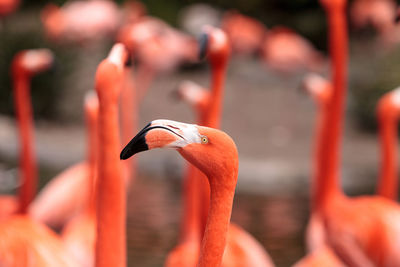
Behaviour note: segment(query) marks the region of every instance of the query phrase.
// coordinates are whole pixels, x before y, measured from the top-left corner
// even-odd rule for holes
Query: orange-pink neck
[[[379,124],[379,132],[381,151],[381,166],[377,189],[377,194],[396,201],[398,196],[398,185],[397,172],[398,170],[396,149],[398,145],[397,140],[397,119],[390,117],[386,116],[383,114],[378,114]]]
[[[219,173],[214,177],[208,177],[210,184],[211,193],[210,196],[210,204],[206,227],[203,238],[198,266],[201,267],[217,267],[221,265],[223,255],[225,250],[227,233],[230,221],[234,195],[237,178],[237,167],[233,170],[227,168]]]
[[[123,87],[121,93],[121,112],[122,134],[122,146],[126,145],[130,140],[136,131],[137,127],[138,115],[138,105],[136,97],[136,90],[135,83],[133,79],[133,72],[131,68],[125,68]],[[126,175],[129,181],[135,180],[136,166],[136,161],[134,158],[130,160],[125,162],[126,170]]]
[[[317,179],[316,190],[316,198],[321,200],[322,205],[326,203],[326,200],[331,199],[332,194],[340,195],[341,191],[339,184],[339,166],[341,159],[341,146],[343,126],[343,117],[347,86],[347,64],[348,44],[347,27],[345,13],[345,7],[328,10],[329,41],[333,75],[332,79],[333,83],[333,89],[332,100],[328,103],[329,110],[327,118],[327,124],[323,127],[321,145],[324,149],[324,156],[319,159],[320,170],[324,170]]]
[[[20,187],[19,196],[19,213],[26,213],[29,205],[36,193],[37,187],[37,168],[34,147],[33,117],[31,104],[30,91],[30,78],[26,75],[18,73],[18,69],[13,71],[14,91],[14,100],[16,109],[16,113],[20,139],[20,164],[21,174],[20,178],[22,186]]]
[[[98,177],[97,188],[98,192],[97,209],[97,217],[98,215],[97,228],[96,257],[96,267],[103,267],[116,266],[121,267],[126,266],[126,231],[125,227],[126,219],[126,196],[125,183],[121,171],[121,164],[119,158],[120,143],[118,130],[118,104],[112,102],[108,99],[103,99],[99,96],[99,124],[100,136]],[[107,85],[97,90],[112,90]]]

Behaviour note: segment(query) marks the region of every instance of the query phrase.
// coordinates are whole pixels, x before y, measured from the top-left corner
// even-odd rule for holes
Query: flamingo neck
[[[378,182],[377,193],[380,195],[393,200],[397,200],[397,189],[398,188],[397,173],[398,168],[397,161],[397,155],[395,149],[397,146],[397,121],[392,118],[384,117],[386,116],[382,115],[378,117],[379,119],[379,134],[381,150],[381,165],[380,174]]]
[[[98,156],[97,146],[99,146],[98,137],[99,133],[98,128],[98,118],[93,118],[88,115],[87,121],[88,119],[88,132],[87,136],[88,148],[88,155],[89,175],[90,191],[88,204],[87,208],[87,212],[92,215],[96,216],[97,191]]]
[[[120,143],[118,130],[118,105],[100,97],[99,102],[99,127],[100,133],[99,137],[100,144],[98,181],[97,186],[98,193],[97,206],[97,217],[98,215],[97,228],[96,257],[96,267],[103,267],[116,266],[121,267],[126,266],[126,242],[125,238],[126,234],[125,224],[126,212],[126,200],[125,183],[122,176],[121,169],[121,164],[118,157],[120,147]],[[104,88],[104,90],[110,90],[110,88]]]
[[[225,81],[227,65],[227,62],[216,64],[211,64],[212,73],[210,102],[209,105],[208,112],[205,117],[204,126],[215,128],[220,128],[221,115],[223,103],[223,98]],[[200,217],[202,221],[201,225],[202,233],[204,233],[209,212],[210,200],[210,187],[208,182],[206,179],[202,179],[197,183],[200,183],[201,206],[200,213],[201,211]],[[200,177],[205,175],[199,174]]]
[[[343,116],[347,85],[347,42],[347,27],[345,15],[345,7],[328,10],[328,16],[330,51],[332,63],[332,67],[333,75],[332,79],[333,83],[333,92],[332,99],[328,104],[329,109],[326,123],[322,131],[321,146],[324,150],[324,156],[319,159],[319,166],[320,170],[324,170],[322,175],[317,176],[316,194],[316,198],[321,200],[321,204],[325,204],[327,199],[332,199],[331,194],[342,194],[339,184],[339,166],[341,159],[341,146],[343,126]]]
[[[29,78],[22,75],[15,74],[13,75],[14,85],[14,98],[16,110],[17,122],[19,130],[20,144],[20,167],[21,175],[20,179],[22,184],[19,191],[19,213],[26,213],[29,205],[36,193],[37,187],[37,168],[36,159],[34,151],[34,146],[33,117],[31,103]]]
[[[319,162],[320,160],[326,153],[324,150],[325,148],[323,145],[323,139],[324,127],[328,127],[327,122],[328,109],[326,105],[319,105],[317,113],[315,135],[316,145],[314,149],[314,170],[313,177],[311,185],[312,187],[311,191],[313,192],[311,204],[311,210],[315,210],[318,205],[322,201],[321,196],[317,194],[317,189],[320,184],[319,180],[324,178],[324,170]]]
[[[216,267],[220,266],[225,249],[227,233],[230,221],[234,195],[237,178],[237,168],[233,171],[229,171],[229,167],[217,175],[220,177],[208,177],[209,179],[211,192],[210,197],[210,204],[209,213],[202,243],[198,267]]]
[[[207,116],[207,122],[206,126],[214,128],[220,128],[221,115],[223,102],[224,89],[226,72],[227,64],[226,63],[222,64],[219,64],[215,66],[213,64],[211,67],[212,71],[211,84],[211,100]]]
[[[138,116],[137,118],[138,110],[138,104],[136,100],[136,89],[134,81],[132,76],[133,72],[131,68],[126,68],[124,75],[124,80],[123,87],[121,93],[121,109],[120,109],[122,129],[122,141],[123,145],[127,144],[135,133],[137,129],[137,124]],[[126,175],[129,181],[134,180],[135,178],[136,162],[135,158],[131,159],[131,160],[124,163],[127,171]]]

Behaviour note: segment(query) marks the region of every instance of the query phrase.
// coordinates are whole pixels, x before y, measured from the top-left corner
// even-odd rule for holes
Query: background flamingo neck
[[[226,64],[220,64],[216,66],[212,66],[211,89],[211,101],[207,117],[207,122],[206,126],[214,128],[220,128],[220,124],[223,101],[226,70]]]
[[[218,177],[209,177],[211,191],[210,198],[210,207],[206,226],[201,247],[200,257],[198,267],[216,267],[220,266],[224,252],[226,243],[226,237],[230,221],[234,195],[237,178],[237,168],[235,171],[231,172],[226,171]]]
[[[329,110],[327,118],[327,125],[323,126],[321,146],[324,150],[324,156],[319,158],[319,169],[324,171],[324,175],[318,178],[317,193],[316,191],[317,198],[322,200],[323,204],[327,199],[331,199],[331,193],[338,194],[341,192],[339,185],[339,178],[340,176],[339,165],[341,161],[341,146],[343,126],[343,116],[346,93],[347,85],[347,32],[347,28],[344,8],[340,9],[336,9],[328,10],[329,40],[333,75],[332,79],[333,83],[333,92],[332,99],[328,105]]]
[[[120,148],[120,143],[118,130],[118,108],[116,103],[109,102],[105,104],[100,97],[100,112],[99,116],[100,142],[99,169],[97,187],[98,192],[97,211],[98,220],[97,227],[96,258],[96,267],[122,266],[126,266],[126,242],[125,238],[126,234],[125,224],[126,210],[126,200],[125,183],[122,177],[121,170],[121,164],[118,156]],[[107,91],[111,88],[103,88]]]
[[[122,128],[122,146],[126,145],[131,140],[132,136],[134,136],[137,129],[137,123],[138,119],[137,115],[138,111],[138,104],[136,98],[136,89],[134,81],[132,76],[133,72],[131,68],[125,68],[124,77],[123,87],[121,93],[121,109],[120,109]],[[129,181],[135,180],[136,160],[137,159],[133,158],[131,160],[124,162],[126,169],[126,175]]]
[[[380,195],[393,200],[397,200],[398,183],[397,176],[397,172],[398,168],[397,163],[397,155],[396,151],[397,145],[397,120],[390,118],[384,117],[383,115],[379,117],[379,134],[381,150],[381,166],[379,179],[378,183],[377,192]]]
[[[196,241],[200,242],[201,238],[200,215],[201,200],[200,193],[201,189],[198,185],[198,180],[203,179],[197,175],[198,171],[196,167],[189,163],[187,169],[186,178],[184,182],[184,198],[183,221],[181,237],[181,242]]]
[[[89,115],[87,116],[88,130],[87,138],[88,146],[88,154],[89,176],[89,186],[90,193],[87,208],[87,212],[91,214],[96,215],[97,191],[97,176],[98,170],[97,172],[98,164],[98,146],[100,145],[98,141],[99,132],[98,129],[98,119],[97,114],[92,117]]]
[[[22,76],[14,75],[14,98],[16,110],[17,122],[19,130],[20,144],[20,151],[19,155],[20,159],[20,168],[21,174],[20,179],[22,184],[19,190],[19,202],[20,206],[19,211],[21,213],[26,213],[29,205],[36,193],[37,187],[37,170],[36,159],[34,151],[34,147],[33,118],[30,94],[29,78]]]

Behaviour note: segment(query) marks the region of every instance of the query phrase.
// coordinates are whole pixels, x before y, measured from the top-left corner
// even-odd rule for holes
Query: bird
[[[84,44],[91,41],[95,41],[115,34],[122,20],[122,15],[117,5],[113,1],[103,0],[97,0],[81,1],[68,1],[61,8],[53,4],[47,4],[41,12],[41,19],[47,36],[51,39],[55,41],[71,42]]]
[[[119,31],[117,35],[117,41],[121,42],[128,48],[130,53],[139,63],[136,78],[136,84],[138,92],[138,100],[142,99],[150,85],[156,74],[163,72],[168,72],[174,69],[183,62],[192,62],[196,61],[197,44],[194,38],[175,29],[160,19],[149,16],[143,16],[131,23],[124,25]]]
[[[225,71],[230,52],[230,45],[225,34],[221,29],[206,26],[205,31],[206,37],[203,36],[200,40],[207,40],[206,42],[202,41],[200,46],[200,50],[204,55],[204,51],[211,63],[213,81],[218,79],[219,83],[213,83],[211,91],[203,89],[199,86],[192,82],[187,81],[183,82],[178,92],[181,96],[191,104],[196,111],[197,123],[199,125],[218,127],[221,115]],[[166,266],[180,266],[184,263],[185,266],[194,266],[196,257],[207,219],[208,213],[208,206],[203,207],[203,199],[209,201],[210,195],[207,181],[202,173],[193,165],[189,165],[185,178],[184,201],[185,202],[182,228],[181,239],[177,247],[173,249],[167,258]],[[226,248],[222,263],[223,266],[273,266],[272,261],[261,245],[253,237],[240,227],[231,223],[228,228],[228,236]]]
[[[397,202],[398,194],[398,177],[397,154],[395,149],[397,146],[397,124],[400,113],[400,88],[395,89],[390,91],[385,94],[379,99],[376,110],[376,114],[378,119],[378,126],[381,150],[381,154],[380,173],[377,186],[377,194]]]
[[[96,72],[95,81],[95,89],[97,93],[99,104],[99,142],[98,151],[99,155],[98,162],[97,191],[97,198],[96,202],[97,210],[97,224],[96,231],[97,235],[95,249],[95,266],[99,267],[118,266],[122,267],[126,266],[126,188],[123,173],[123,166],[118,157],[118,152],[120,149],[118,113],[118,103],[123,85],[124,71],[124,67],[127,62],[129,57],[128,52],[124,45],[120,43],[115,43],[107,57],[99,65]]]
[[[53,60],[53,55],[51,51],[47,49],[33,49],[31,50],[23,50],[16,54],[13,59],[11,68],[11,72],[13,83],[13,95],[20,142],[19,153],[20,157],[19,162],[21,186],[18,193],[18,197],[7,195],[0,196],[0,219],[7,218],[8,216],[17,212],[26,213],[29,206],[36,193],[37,181],[37,170],[36,159],[34,151],[33,136],[33,117],[30,96],[30,81],[33,76],[47,70],[52,66]]]
[[[80,266],[70,254],[66,250],[58,235],[46,226],[35,221],[25,214],[19,214],[10,216],[5,219],[0,221],[0,266],[13,266],[36,267],[49,267],[53,266],[68,267]]]
[[[250,55],[254,54],[260,50],[263,41],[267,32],[267,28],[260,22],[253,18],[243,15],[236,11],[232,10],[225,13],[221,21],[221,28],[225,31],[229,38],[232,45],[232,49],[234,53],[242,54],[246,55]]]
[[[88,156],[90,187],[91,191],[86,202],[86,206],[84,210],[71,219],[63,228],[61,235],[64,243],[66,247],[79,263],[83,267],[87,267],[94,266],[94,255],[96,236],[96,183],[98,154],[98,138],[99,134],[98,127],[98,113],[99,106],[97,96],[94,91],[90,91],[86,94],[84,103],[86,118],[87,130]]]
[[[120,158],[124,160],[139,152],[159,148],[172,148],[177,150],[181,156],[194,165],[205,174],[209,181],[211,194],[210,209],[204,234],[197,266],[204,267],[213,267],[220,266],[224,254],[227,236],[238,172],[238,153],[234,141],[225,133],[216,129],[173,121],[167,120],[155,120],[150,123],[137,134],[125,147],[121,152]]]
[[[329,108],[329,104],[331,101],[333,88],[331,82],[319,75],[314,73],[309,73],[303,78],[302,87],[313,99],[316,103],[318,108],[318,113],[316,121],[316,130],[315,136],[316,144],[314,148],[314,171],[312,176],[311,191],[315,190],[315,185],[316,187],[319,172],[324,171],[319,169],[321,167],[318,163],[319,158],[324,156],[325,151],[321,145],[322,135],[325,129],[323,127],[327,126],[326,122]],[[313,252],[321,248],[326,246],[326,239],[324,229],[323,222],[316,209],[318,199],[314,195],[311,199],[311,214],[309,222],[306,229],[306,244],[309,252]]]
[[[350,17],[352,24],[356,29],[365,28],[368,26],[372,26],[377,32],[379,36],[382,40],[385,45],[390,45],[394,42],[398,41],[395,36],[393,36],[396,32],[395,25],[394,21],[396,16],[396,1],[390,0],[356,0],[351,3],[350,10]]]
[[[321,70],[325,60],[322,54],[316,50],[310,42],[289,28],[281,26],[275,26],[267,32],[260,49],[262,61],[270,68],[273,70],[283,74],[289,74],[297,72],[304,69],[315,71]]]
[[[316,175],[315,185],[312,196],[316,198],[315,213],[322,218],[327,243],[344,264],[352,266],[396,266],[400,264],[400,255],[398,254],[400,233],[400,207],[394,202],[380,196],[363,196],[350,198],[345,195],[339,185],[339,161],[343,113],[343,105],[345,98],[347,78],[347,33],[345,11],[347,0],[319,0],[327,14],[329,34],[329,44],[332,61],[332,79],[333,91],[326,122],[321,135],[321,147],[324,151],[322,156],[318,158],[319,171]]]

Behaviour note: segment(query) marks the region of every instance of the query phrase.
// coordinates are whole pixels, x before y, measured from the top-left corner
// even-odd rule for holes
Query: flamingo
[[[122,267],[126,266],[126,229],[125,225],[126,221],[126,195],[125,182],[123,178],[122,165],[118,158],[118,152],[120,148],[120,144],[118,128],[118,103],[123,84],[124,72],[124,66],[128,59],[128,54],[126,48],[121,43],[117,43],[112,48],[107,58],[100,63],[97,69],[95,80],[95,87],[99,101],[99,157],[97,187],[97,237],[95,251],[95,267],[102,267],[117,266]]]
[[[319,70],[324,62],[324,59],[320,52],[315,49],[309,41],[297,34],[293,30],[280,26],[276,26],[268,31],[261,47],[261,52],[262,60],[272,69],[284,73],[292,73],[302,69]]]
[[[199,125],[219,127],[222,107],[222,98],[226,68],[230,53],[230,44],[226,35],[221,29],[210,27],[205,27],[205,35],[199,40],[207,40],[201,41],[200,48],[201,54],[206,55],[211,63],[212,73],[212,91],[202,90],[201,87],[191,82],[184,82],[180,90],[180,94],[192,104],[197,112],[197,121]],[[203,174],[193,165],[189,165],[185,182],[185,200],[184,215],[181,240],[180,244],[168,255],[166,266],[180,266],[184,263],[185,266],[194,266],[196,261],[201,238],[203,234],[208,214],[208,203],[210,195],[206,178],[202,178]],[[229,224],[226,251],[223,258],[223,266],[273,266],[272,261],[262,247],[252,236],[235,224]]]
[[[74,257],[80,262],[80,266],[94,266],[94,252],[96,236],[96,187],[95,183],[97,172],[97,162],[98,130],[98,100],[96,95],[93,91],[89,91],[86,95],[85,100],[85,107],[86,119],[88,127],[88,133],[87,137],[88,145],[88,161],[90,174],[89,174],[91,186],[91,192],[87,201],[86,208],[80,213],[68,222],[64,227],[62,233],[62,238],[65,245]]]
[[[210,186],[211,197],[209,214],[198,260],[198,266],[203,267],[216,267],[221,265],[227,239],[227,234],[228,230],[237,178],[238,166],[238,155],[235,143],[227,134],[219,130],[206,127],[166,120],[155,120],[150,123],[135,136],[126,146],[122,151],[120,155],[120,159],[126,159],[139,152],[156,148],[174,148],[188,161],[199,169],[207,176]]]
[[[121,22],[121,15],[117,5],[113,1],[103,0],[92,0],[88,1],[69,1],[61,8],[53,4],[46,5],[42,12],[41,18],[47,34],[51,39],[82,43],[93,40],[97,40],[106,36],[112,36],[117,30]]]
[[[21,172],[24,182],[20,192],[17,214],[8,216],[0,221],[0,266],[30,266],[34,267],[45,266],[63,266],[67,267],[77,266],[76,262],[66,251],[59,237],[53,232],[45,226],[33,220],[26,212],[29,205],[35,193],[37,176],[35,160],[32,143],[32,115],[29,97],[29,81],[32,75],[49,68],[53,61],[52,53],[46,49],[41,49],[37,50],[30,50],[21,52],[14,58],[12,66],[12,72],[15,83],[15,99],[17,110],[17,115],[19,126],[21,133]]]
[[[316,199],[315,212],[322,220],[324,227],[327,244],[332,248],[344,264],[352,266],[398,266],[400,262],[399,248],[400,226],[400,207],[395,203],[385,198],[378,196],[367,196],[352,198],[345,196],[339,185],[339,173],[338,169],[341,134],[343,115],[343,105],[345,98],[347,78],[347,41],[345,11],[346,0],[320,0],[327,13],[329,29],[330,52],[332,57],[333,83],[333,91],[326,122],[329,127],[323,127],[321,138],[321,147],[324,151],[323,156],[318,159],[319,171],[316,176],[315,186],[313,192]]]
[[[236,11],[229,11],[224,14],[221,23],[221,28],[225,31],[229,38],[232,44],[232,48],[235,53],[242,54],[253,54],[259,50],[264,39],[267,30],[265,26],[260,22],[250,17],[243,15]]]
[[[122,27],[118,34],[117,40],[125,45],[140,63],[137,72],[137,78],[138,98],[141,99],[144,95],[156,73],[169,71],[175,68],[181,63],[185,61],[194,61],[197,49],[196,42],[193,38],[175,29],[158,19],[148,16],[144,16],[137,20]]]
[[[400,99],[400,88],[396,88],[382,96],[379,101],[376,110],[379,123],[379,131],[381,150],[381,166],[377,189],[377,194],[397,202],[398,193],[397,164],[397,155],[394,148],[397,147],[397,122],[399,117]]]
[[[388,44],[393,41],[393,31],[395,26],[393,22],[395,18],[396,14],[396,1],[390,0],[358,0],[352,2],[350,9],[350,17],[355,28],[364,28],[369,24],[374,27],[383,40]]]
[[[0,219],[8,217],[11,214],[18,212],[25,213],[36,192],[37,180],[37,169],[33,143],[33,124],[32,120],[33,115],[30,100],[30,81],[33,75],[40,73],[50,68],[53,62],[53,56],[50,50],[44,49],[39,49],[35,50],[27,50],[19,52],[14,58],[12,64],[12,71],[14,98],[20,141],[20,180],[23,181],[19,193],[18,199],[12,196],[0,196]]]
[[[50,267],[54,266],[67,267],[72,267],[79,266],[73,257],[65,250],[64,246],[59,237],[51,230],[44,225],[34,221],[29,216],[23,215],[13,215],[4,220],[0,221],[0,266],[13,266],[36,267]]]
[[[202,234],[199,222],[200,218],[201,205],[199,188],[210,185],[201,182],[202,174],[198,169],[189,164],[185,180],[185,193],[184,198],[185,205],[184,212],[182,236],[180,244],[168,255],[166,266],[194,266],[198,257],[198,252]],[[263,248],[261,244],[242,228],[235,224],[230,223],[228,228],[226,250],[223,257],[222,266],[273,266],[272,260]],[[184,81],[179,87],[179,95],[190,104],[196,111],[198,124],[205,120],[208,108],[213,100],[209,91],[190,81]],[[207,193],[207,190],[202,191]]]
[[[20,0],[0,0],[0,18],[12,13],[17,9],[20,3]]]

